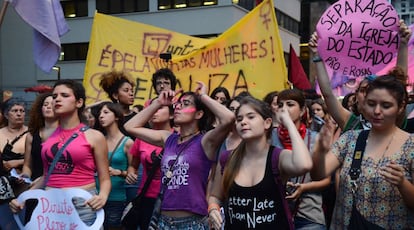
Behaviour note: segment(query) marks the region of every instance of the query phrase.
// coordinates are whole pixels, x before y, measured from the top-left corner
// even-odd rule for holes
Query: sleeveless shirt
[[[243,187],[234,182],[229,189],[229,197],[225,205],[225,229],[233,229],[237,230],[244,229],[289,229],[289,226],[282,201],[283,198],[277,190],[279,189],[275,182],[274,176],[272,170],[272,151],[269,151],[266,162],[265,174],[262,180],[257,184],[250,187]]]
[[[81,123],[77,127],[68,130],[64,130],[59,126],[54,132],[42,145],[42,157],[44,174],[47,174],[49,167],[53,160],[55,155],[70,136],[76,132],[79,134],[64,150],[56,164],[47,182],[46,186],[57,188],[77,187],[93,183],[95,182],[94,174],[96,170],[95,159],[91,146],[86,139],[84,132],[80,132],[79,129],[85,125]]]
[[[41,154],[42,141],[40,135],[39,131],[33,133],[33,136],[31,148],[31,166],[32,174],[31,179],[33,180],[43,175],[43,170]]]
[[[207,209],[206,192],[208,177],[213,161],[209,160],[202,147],[201,142],[203,135],[199,134],[193,137],[188,141],[178,144],[179,134],[177,133],[172,133],[165,142],[164,154],[161,162],[162,180],[161,178],[164,188],[164,197],[161,209],[167,211],[174,211],[178,210],[192,212],[192,213],[205,216],[208,215]],[[164,185],[166,178],[166,173],[175,161],[176,160],[175,164],[172,168],[173,175],[167,186]],[[177,160],[176,159],[178,154],[179,156]]]

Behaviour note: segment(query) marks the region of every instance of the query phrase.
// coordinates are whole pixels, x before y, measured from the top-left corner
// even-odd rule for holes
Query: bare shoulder
[[[105,143],[105,138],[103,134],[100,131],[90,128],[89,129],[85,131],[85,136],[88,141],[91,145],[102,144],[100,143]]]
[[[133,141],[130,137],[126,142],[125,145],[129,147],[131,147],[134,143],[134,139]]]
[[[0,134],[4,134],[6,132],[7,126],[6,126],[2,128],[0,128]]]

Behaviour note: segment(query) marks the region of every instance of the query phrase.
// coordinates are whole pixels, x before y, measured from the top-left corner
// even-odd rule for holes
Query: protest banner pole
[[[4,19],[5,14],[9,3],[8,1],[4,0],[3,3],[0,13],[0,29],[2,24],[2,23]]]

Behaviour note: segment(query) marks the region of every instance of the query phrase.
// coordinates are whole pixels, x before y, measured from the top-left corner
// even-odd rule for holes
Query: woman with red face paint
[[[161,206],[161,214],[158,225],[160,229],[172,228],[181,229],[208,229],[206,191],[209,172],[212,165],[216,159],[217,149],[226,137],[234,121],[234,114],[223,105],[213,99],[206,94],[207,90],[203,82],[198,82],[198,94],[191,92],[183,93],[178,100],[174,103],[175,91],[162,91],[157,99],[149,106],[124,125],[127,131],[139,138],[149,143],[160,146],[164,146],[164,154],[161,163],[162,178],[161,179],[164,196]],[[145,124],[160,107],[174,104],[174,123],[180,128],[180,133],[172,133],[166,130],[155,130],[143,128]],[[208,110],[210,110],[219,122],[217,127],[206,132],[205,131]],[[167,179],[169,184],[164,184]]]

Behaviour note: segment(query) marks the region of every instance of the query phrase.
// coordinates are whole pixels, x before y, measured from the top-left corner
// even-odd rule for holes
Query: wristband
[[[322,60],[323,59],[319,56],[314,56],[312,59],[312,60],[314,63],[317,62],[321,62]]]
[[[126,171],[120,170],[121,173],[117,176],[121,177],[125,177],[127,176],[123,173]]]
[[[220,211],[220,207],[221,209],[220,205],[219,205],[216,203],[211,203],[210,205],[209,203],[208,209],[208,213],[209,213],[214,210]]]

